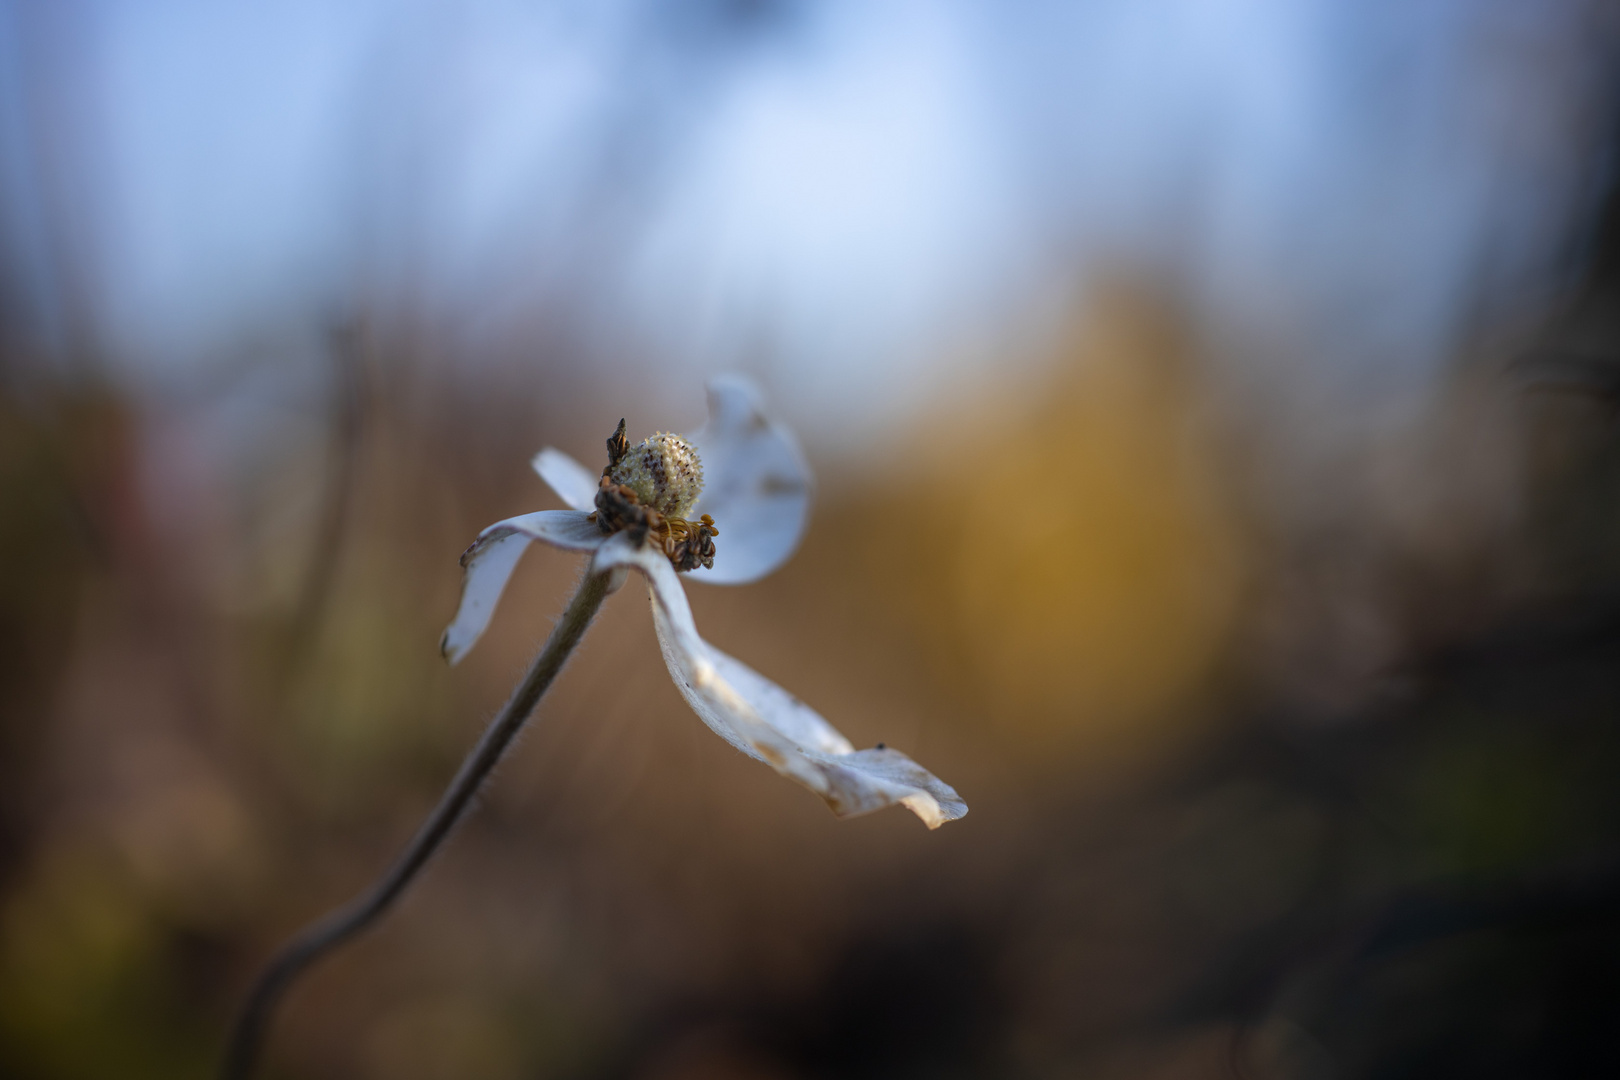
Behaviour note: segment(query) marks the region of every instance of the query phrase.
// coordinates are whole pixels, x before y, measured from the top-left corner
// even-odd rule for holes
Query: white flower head
[[[460,660],[481,635],[516,564],[532,540],[592,555],[590,574],[640,572],[647,580],[660,648],[676,686],[703,722],[733,746],[820,795],[838,816],[852,816],[896,804],[907,806],[931,828],[964,815],[968,808],[955,791],[901,752],[882,746],[860,752],[820,715],[777,685],[704,641],[698,634],[678,573],[714,584],[746,584],[770,573],[793,553],[805,526],[812,485],[809,470],[790,432],[765,416],[753,384],[732,375],[709,383],[710,422],[688,436],[659,433],[632,447],[624,435],[624,421],[608,441],[608,467],[596,475],[569,456],[549,447],[534,457],[533,466],[571,510],[537,512],[501,521],[485,529],[462,557],[465,573],[461,605],[440,646],[452,664]]]

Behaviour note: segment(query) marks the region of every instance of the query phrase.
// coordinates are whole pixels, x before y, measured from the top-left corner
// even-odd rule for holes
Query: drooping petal
[[[832,755],[853,753],[855,749],[848,739],[816,712],[780,686],[760,675],[742,662],[705,643],[709,657],[721,679],[732,686],[743,699],[751,704],[773,727],[803,750]]]
[[[463,591],[457,615],[441,638],[441,652],[452,665],[458,662],[485,631],[498,600],[524,551],[536,539],[567,550],[591,551],[601,546],[605,538],[583,511],[540,511],[508,519],[487,527],[461,557],[464,570]]]
[[[713,568],[691,571],[692,579],[715,584],[742,584],[768,575],[792,554],[804,531],[813,484],[808,466],[791,432],[764,415],[758,390],[746,379],[736,375],[718,377],[708,384],[709,421],[687,437],[699,451],[704,471],[704,487],[692,514],[712,514],[720,533]]]
[[[592,510],[601,475],[592,472],[567,454],[547,446],[531,460],[531,465],[540,476],[568,506],[575,510],[588,512]]]
[[[699,635],[680,581],[667,558],[658,550],[639,547],[624,534],[613,537],[598,550],[593,565],[596,570],[630,566],[647,577],[661,650],[678,689],[704,722],[730,744],[820,795],[838,816],[851,816],[898,804],[911,809],[930,829],[965,815],[968,808],[953,789],[899,751],[888,749],[854,751],[848,740],[810,708],[745,665],[707,644]]]

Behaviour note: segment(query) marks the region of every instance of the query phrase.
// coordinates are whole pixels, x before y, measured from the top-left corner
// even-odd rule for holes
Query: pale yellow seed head
[[[651,436],[629,450],[606,474],[613,482],[630,488],[644,506],[648,506],[669,517],[687,518],[703,488],[703,471],[696,449],[684,438],[676,434],[661,433]]]

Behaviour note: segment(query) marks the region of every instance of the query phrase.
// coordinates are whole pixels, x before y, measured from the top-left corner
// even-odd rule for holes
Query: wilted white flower
[[[484,530],[462,558],[465,574],[461,605],[441,644],[452,664],[460,660],[483,633],[505,586],[527,545],[535,539],[568,550],[591,553],[590,574],[638,572],[647,579],[661,652],[678,689],[705,723],[733,746],[819,794],[838,816],[856,815],[898,803],[908,807],[931,828],[964,815],[968,808],[953,789],[899,751],[883,747],[859,751],[819,714],[744,664],[700,638],[676,569],[713,584],[740,584],[760,579],[781,564],[794,550],[805,526],[811,489],[810,472],[790,433],[765,417],[751,383],[729,376],[709,384],[710,422],[689,436],[658,434],[631,448],[621,426],[609,443],[609,468],[596,475],[564,453],[547,447],[532,464],[571,510],[537,512],[501,521]]]

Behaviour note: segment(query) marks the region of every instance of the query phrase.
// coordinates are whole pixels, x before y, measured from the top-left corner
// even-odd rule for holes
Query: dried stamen
[[[610,534],[632,529],[633,535],[644,536],[656,521],[661,521],[663,516],[649,508],[642,506],[635,492],[628,487],[616,484],[607,476],[602,476],[595,500],[597,509],[591,516],[603,533]]]
[[[719,534],[710,515],[703,514],[698,524],[682,519],[665,519],[670,531],[662,542],[665,552],[678,571],[690,571],[699,567],[712,568],[715,554],[715,547],[712,538]]]
[[[604,476],[611,472],[629,451],[629,444],[625,434],[626,428],[626,422],[622,417],[615,431],[606,441],[609,462],[604,471]]]

